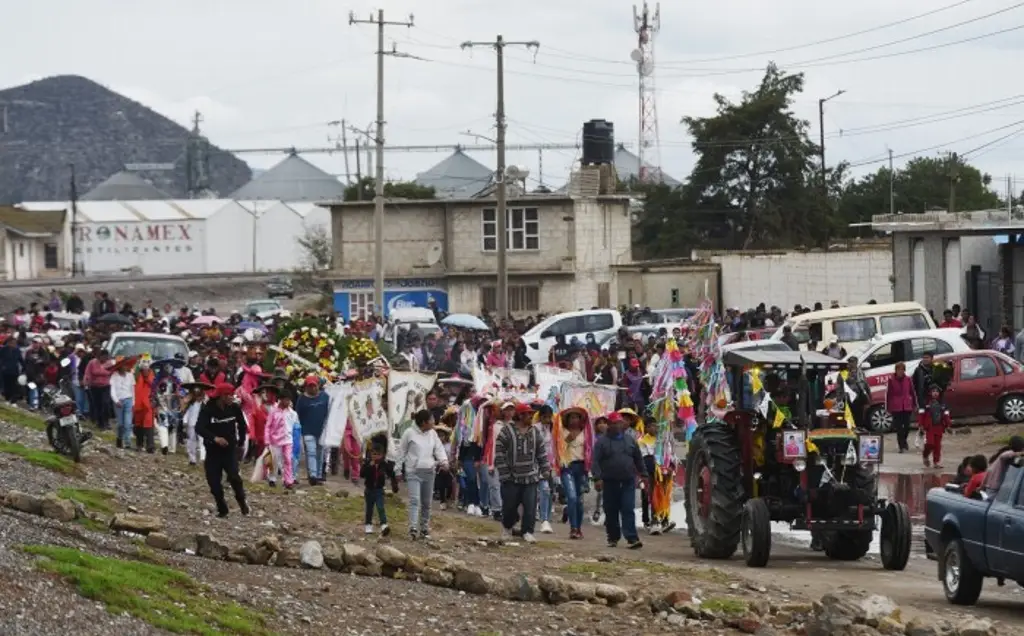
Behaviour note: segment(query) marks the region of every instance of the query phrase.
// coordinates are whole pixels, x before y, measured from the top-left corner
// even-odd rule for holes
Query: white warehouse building
[[[311,202],[294,203],[277,200],[192,199],[186,200],[112,201],[79,201],[75,215],[70,202],[27,202],[17,206],[27,210],[66,210],[62,245],[65,255],[74,252],[79,269],[88,275],[102,275],[130,271],[142,275],[202,274],[287,271],[302,268],[306,255],[298,240],[318,225],[329,235],[330,212]]]

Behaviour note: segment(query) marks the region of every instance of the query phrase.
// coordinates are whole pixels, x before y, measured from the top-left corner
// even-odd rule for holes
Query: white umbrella
[[[489,331],[490,329],[484,321],[477,317],[469,314],[452,314],[442,319],[442,324],[459,328],[483,331]]]

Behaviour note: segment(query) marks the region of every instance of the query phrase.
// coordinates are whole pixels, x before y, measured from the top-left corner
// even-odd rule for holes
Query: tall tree
[[[793,97],[804,89],[803,74],[786,74],[770,63],[757,89],[744,93],[737,103],[717,94],[713,97],[717,106],[716,115],[704,118],[688,117],[682,119],[693,138],[692,147],[698,159],[684,190],[683,199],[692,213],[703,213],[729,228],[731,239],[722,247],[743,248],[762,248],[824,244],[835,229],[835,221],[820,177],[819,148],[808,136],[809,123],[794,116],[791,108]],[[832,187],[838,173],[834,170],[828,175],[826,187]],[[710,226],[704,218],[697,225]]]

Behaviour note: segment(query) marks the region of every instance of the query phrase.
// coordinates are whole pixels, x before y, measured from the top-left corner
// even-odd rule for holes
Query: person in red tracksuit
[[[930,465],[936,468],[942,468],[941,462],[941,454],[942,438],[946,430],[952,426],[949,412],[946,406],[940,399],[941,391],[939,387],[932,385],[929,390],[929,401],[919,412],[919,429],[925,432],[925,443],[922,454],[925,467]]]

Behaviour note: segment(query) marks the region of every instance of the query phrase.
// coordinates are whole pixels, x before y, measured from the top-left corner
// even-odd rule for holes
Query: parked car
[[[261,319],[265,319],[271,316],[284,313],[286,311],[280,301],[271,299],[269,300],[257,300],[248,302],[240,313],[243,317],[247,318],[254,315]]]
[[[274,277],[269,280],[266,285],[266,291],[269,299],[273,299],[279,297],[285,297],[289,299],[294,298],[294,291],[292,283],[290,279],[283,277]]]
[[[635,314],[632,319],[630,326],[651,325],[677,326],[681,323],[689,319],[699,311],[695,308],[670,308],[668,309],[655,309]]]
[[[190,352],[184,339],[176,335],[145,332],[115,332],[108,341],[106,347],[112,357],[129,357],[149,354],[153,360],[160,360],[172,358],[179,354],[183,359],[187,360]]]
[[[928,312],[920,304],[912,302],[861,305],[816,311],[789,317],[771,338],[781,340],[786,326],[790,327],[793,335],[802,350],[806,349],[809,342],[828,344],[834,336],[841,345],[849,351],[866,343],[876,336],[916,330],[933,329],[936,325]]]
[[[1018,462],[1006,467],[1002,482],[994,496],[978,492],[977,498],[969,498],[961,494],[959,485],[948,485],[944,488],[933,488],[927,493],[925,528],[926,554],[938,562],[938,577],[941,581],[948,602],[959,605],[973,605],[979,598],[985,578],[996,578],[1000,586],[1008,579],[1024,587],[1024,480],[1024,471]]]
[[[588,333],[593,333],[597,342],[604,342],[610,334],[614,335],[622,324],[622,315],[616,310],[598,309],[600,310],[584,310],[559,314],[546,318],[524,334],[523,339],[527,346],[527,357],[535,364],[542,364],[548,362],[550,349],[554,344],[556,335],[564,335],[567,341],[576,336],[582,341]]]
[[[943,397],[952,418],[991,416],[1002,422],[1009,423],[1024,423],[1024,367],[1008,356],[991,350],[973,350],[965,352],[935,356],[935,361],[949,364],[952,368],[952,376]],[[872,399],[868,414],[871,427],[878,432],[885,432],[891,428],[891,420],[885,409],[885,385],[872,386]]]

